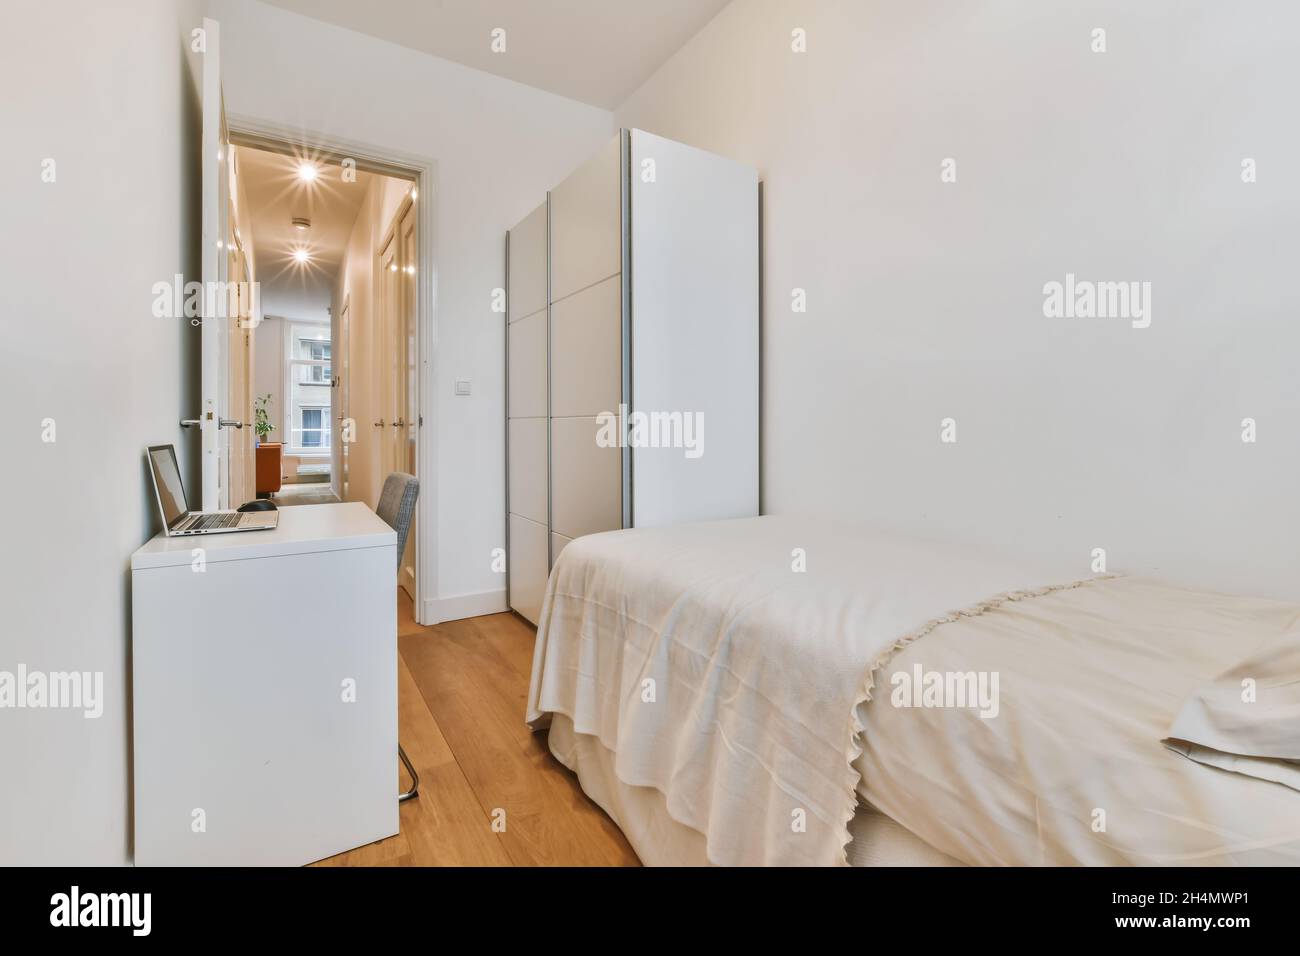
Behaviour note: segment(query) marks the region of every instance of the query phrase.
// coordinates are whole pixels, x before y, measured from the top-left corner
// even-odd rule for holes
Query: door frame
[[[416,599],[413,603],[416,623],[432,623],[428,610],[438,592],[437,537],[437,407],[435,382],[436,302],[436,263],[434,234],[437,163],[433,158],[367,143],[246,114],[227,113],[226,124],[230,144],[296,155],[306,154],[327,163],[351,159],[358,170],[412,180],[417,191],[417,339],[418,363],[417,397],[420,419],[416,432],[416,454],[419,471],[420,492],[416,508]]]

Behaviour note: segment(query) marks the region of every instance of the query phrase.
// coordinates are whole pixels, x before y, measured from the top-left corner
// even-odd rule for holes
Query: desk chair
[[[394,471],[386,478],[376,511],[379,517],[395,530],[397,537],[397,568],[399,572],[419,490],[419,479],[409,474]],[[398,796],[399,802],[404,802],[418,796],[419,777],[399,742],[399,755],[412,779],[412,787]]]

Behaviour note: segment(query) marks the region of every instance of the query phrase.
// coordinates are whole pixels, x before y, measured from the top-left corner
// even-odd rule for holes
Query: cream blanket
[[[879,678],[885,686],[896,671],[997,670],[1001,678],[998,718],[985,720],[969,709],[895,708],[884,694],[863,708],[864,748],[858,760],[862,798],[934,847],[966,863],[981,865],[1300,865],[1300,791],[1240,771],[1259,768],[1206,766],[1162,746],[1176,714],[1220,685],[1215,676],[1227,672],[1239,700],[1241,672],[1259,678],[1260,697],[1247,721],[1228,722],[1218,710],[1213,725],[1232,734],[1204,739],[1225,749],[1270,754],[1287,707],[1288,679],[1294,680],[1300,608],[1294,604],[1187,589],[1142,577],[1121,577],[1005,605],[987,614],[954,622],[895,654]],[[1175,729],[1196,739],[1198,727],[1180,720]],[[1282,755],[1298,754],[1293,735]],[[1246,732],[1262,750],[1240,740]]]
[[[871,698],[876,672],[896,649],[942,624],[1073,583],[954,549],[808,519],[765,517],[601,534],[580,539],[565,547],[551,575],[538,628],[527,717],[537,727],[551,711],[568,715],[578,733],[596,736],[616,757],[615,773],[625,784],[658,788],[673,818],[705,835],[710,862],[723,865],[844,865],[848,826],[857,804],[855,760],[861,753],[859,704]]]

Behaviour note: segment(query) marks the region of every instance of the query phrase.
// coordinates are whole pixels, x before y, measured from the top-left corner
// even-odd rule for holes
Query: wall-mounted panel
[[[551,420],[551,529],[570,538],[601,531],[614,530],[622,526],[621,448],[601,447],[597,441],[600,424],[595,417],[555,419]]]
[[[510,418],[545,417],[547,412],[547,313],[543,311],[509,324],[509,405],[508,414]]]
[[[543,203],[510,231],[508,283],[508,321],[512,323],[544,308],[547,303],[547,235],[546,204]]]
[[[551,191],[551,301],[554,302],[621,271],[621,200],[620,137],[614,137],[594,156]]]
[[[551,307],[551,414],[557,417],[592,416],[605,412],[617,412],[621,393],[622,369],[622,278],[619,274],[566,298]]]

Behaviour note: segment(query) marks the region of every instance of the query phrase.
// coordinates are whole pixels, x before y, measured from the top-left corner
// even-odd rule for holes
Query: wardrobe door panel
[[[621,231],[621,199],[620,137],[616,136],[551,192],[551,302],[556,301],[621,271],[622,254]]]
[[[508,282],[508,321],[512,323],[544,308],[547,303],[546,203],[543,203],[510,231]]]
[[[601,426],[596,417],[556,418],[551,420],[551,529],[569,538],[597,532],[617,529],[622,526],[621,448],[615,447],[599,447],[596,439]]]
[[[552,533],[550,537],[551,541],[551,565],[553,567],[560,553],[567,544],[571,543],[572,539],[556,533]]]
[[[547,313],[542,311],[509,325],[509,405],[508,414],[509,418],[546,417],[547,410]]]
[[[547,521],[547,422],[545,418],[510,419],[509,426],[509,503],[511,512],[545,525]]]
[[[510,523],[509,571],[510,575],[510,606],[532,623],[537,625],[548,575],[548,545],[546,528],[541,524],[512,513],[509,517]]]
[[[605,412],[617,413],[621,395],[622,363],[622,275],[616,275],[556,303],[551,311],[551,389],[551,414],[557,417],[592,416]]]
[[[640,448],[633,449],[632,516],[635,527],[749,516],[758,514],[759,384],[758,180],[754,168],[637,130],[630,131],[631,166],[636,170],[652,159],[659,170],[658,181],[649,184],[634,176],[630,184],[632,216],[631,257],[631,407],[640,412],[670,411],[696,415],[707,425],[707,453],[693,459],[679,450]]]

